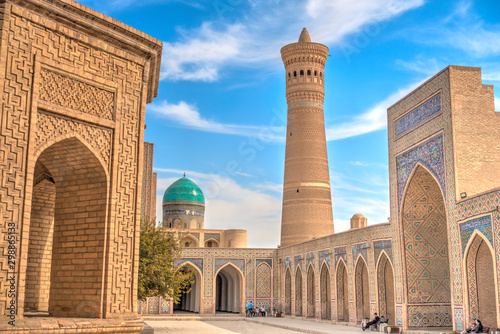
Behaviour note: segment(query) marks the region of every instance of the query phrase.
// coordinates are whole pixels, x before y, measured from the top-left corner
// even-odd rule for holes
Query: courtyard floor
[[[221,319],[211,318],[204,320],[192,320],[188,319],[170,320],[149,319],[145,317],[146,323],[154,329],[155,334],[173,333],[186,334],[214,334],[218,333],[225,334],[252,334],[256,333],[269,334],[286,334],[299,333],[322,334],[330,333],[357,334],[364,332],[359,328],[335,325],[311,321],[287,318],[277,318],[271,317],[259,318],[225,317]]]

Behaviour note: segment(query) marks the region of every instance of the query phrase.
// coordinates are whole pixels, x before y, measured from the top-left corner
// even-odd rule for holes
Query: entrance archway
[[[30,216],[30,233],[28,245],[28,265],[26,270],[25,301],[24,307],[27,312],[48,313],[56,317],[82,317],[99,318],[103,312],[102,302],[96,296],[102,295],[106,215],[108,202],[108,188],[107,175],[101,163],[91,150],[76,138],[70,138],[58,142],[45,149],[38,157],[33,173],[32,206]]]
[[[241,294],[243,290],[242,283],[242,275],[232,264],[228,264],[221,269],[220,269],[216,276],[216,312],[221,312],[240,313],[242,309],[242,301]]]
[[[485,327],[496,328],[497,324],[495,284],[494,260],[487,240],[483,238],[480,234],[476,234],[469,244],[466,259],[467,280],[469,296],[470,318],[479,318]]]
[[[307,273],[307,317],[312,318],[316,317],[315,316],[316,311],[315,302],[316,299],[315,294],[315,276],[314,271],[312,265],[309,265]]]
[[[193,275],[193,283],[188,286],[182,291],[181,297],[178,303],[174,303],[173,308],[173,313],[178,313],[183,311],[186,312],[200,313],[201,287],[203,283],[201,272],[194,266],[190,263],[185,263],[179,270],[186,272],[191,272]]]
[[[346,267],[344,261],[340,260],[337,267],[337,312],[337,321],[342,322],[349,322],[349,310],[348,299],[349,301],[348,292],[348,277]]]
[[[331,296],[330,277],[330,273],[327,265],[324,261],[320,273],[320,289],[321,315],[321,319],[327,320],[331,319]]]
[[[402,224],[404,240],[406,288],[408,305],[408,327],[452,327],[449,257],[446,216],[444,199],[439,185],[429,171],[418,164],[408,183],[402,206]]]
[[[295,278],[295,315],[298,316],[303,316],[302,307],[303,300],[302,291],[302,273],[300,267],[301,266],[297,266]]]
[[[377,269],[378,294],[379,302],[379,312],[381,316],[385,316],[389,321],[389,325],[393,325],[395,322],[394,280],[394,275],[391,263],[385,252],[383,252],[379,258]]]
[[[367,266],[363,257],[359,256],[356,264],[355,271],[355,278],[356,300],[357,321],[360,322],[365,318],[370,318],[370,301],[369,284],[369,280]]]
[[[285,314],[287,315],[291,315],[291,279],[290,268],[287,268],[285,276]]]

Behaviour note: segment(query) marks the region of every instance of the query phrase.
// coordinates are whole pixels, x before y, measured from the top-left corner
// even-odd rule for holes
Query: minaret
[[[322,44],[312,42],[308,32],[304,27],[297,43],[293,43],[285,46],[280,50],[286,71],[286,95],[288,107],[286,147],[281,234],[281,246],[287,246],[307,241],[334,233],[331,195],[323,109],[324,93],[324,69],[328,54],[328,47]]]

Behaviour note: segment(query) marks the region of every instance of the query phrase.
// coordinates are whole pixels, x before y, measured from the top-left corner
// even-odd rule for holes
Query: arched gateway
[[[243,300],[242,296],[243,290],[243,278],[239,270],[231,264],[228,264],[219,270],[216,276],[215,300],[216,312],[221,312],[240,313],[243,309]]]

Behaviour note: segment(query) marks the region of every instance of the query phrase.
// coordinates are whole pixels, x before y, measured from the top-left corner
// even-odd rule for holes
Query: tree
[[[182,291],[186,291],[193,282],[193,273],[176,269],[174,262],[179,256],[182,249],[174,235],[165,233],[160,229],[156,228],[154,221],[141,224],[139,259],[138,299],[144,301],[149,297],[158,296],[174,299],[174,303],[179,301]]]

